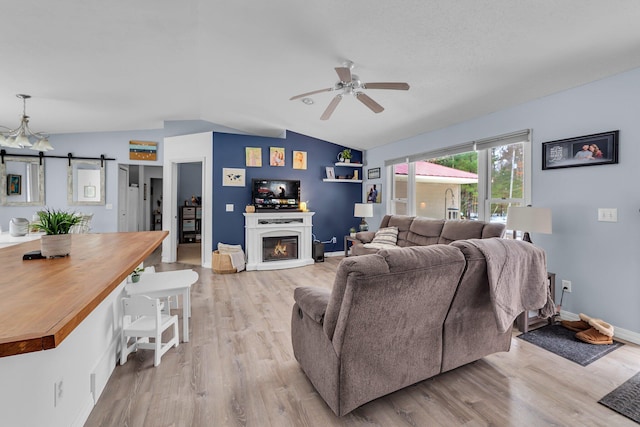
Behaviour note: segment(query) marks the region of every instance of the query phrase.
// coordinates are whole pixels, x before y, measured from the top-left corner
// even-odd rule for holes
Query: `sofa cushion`
[[[438,242],[446,220],[438,219],[433,219],[422,217],[415,217],[411,224],[406,237],[406,241],[402,246],[425,246],[439,243]]]
[[[445,222],[438,243],[443,244],[448,244],[453,241],[460,240],[478,238],[482,238],[482,234],[485,223],[481,221],[465,220],[450,220]]]
[[[398,238],[397,245],[402,247],[407,246],[413,246],[413,244],[407,242],[407,238],[411,224],[415,218],[413,216],[397,215],[391,215],[388,220],[388,224],[383,226],[390,227],[398,227]],[[380,227],[383,227],[382,223]]]
[[[398,227],[386,227],[382,228],[375,232],[375,235],[371,243],[372,244],[382,245],[389,246],[396,246],[397,239],[398,233]],[[370,246],[365,245],[366,248]]]

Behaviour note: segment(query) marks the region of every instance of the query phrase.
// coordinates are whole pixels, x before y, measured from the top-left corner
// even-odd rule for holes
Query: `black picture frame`
[[[7,195],[11,196],[12,195],[21,195],[22,191],[22,179],[21,175],[13,174],[7,174]]]
[[[618,164],[618,152],[619,130],[547,142],[542,143],[542,170],[609,164]]]
[[[376,167],[378,168],[371,168],[367,170],[367,179],[379,179],[381,170],[380,167]]]

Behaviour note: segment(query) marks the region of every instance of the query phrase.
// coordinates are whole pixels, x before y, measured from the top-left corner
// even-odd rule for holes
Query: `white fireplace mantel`
[[[246,270],[269,270],[299,267],[313,264],[312,249],[312,217],[315,212],[289,212],[273,211],[275,212],[245,213],[245,249],[247,256]],[[292,259],[264,262],[262,256],[262,237],[278,237],[281,236],[298,236],[298,259]]]

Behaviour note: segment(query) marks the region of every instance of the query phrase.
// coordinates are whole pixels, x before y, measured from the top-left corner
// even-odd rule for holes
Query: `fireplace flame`
[[[273,256],[287,256],[287,249],[286,245],[282,245],[280,239],[275,246],[273,252]]]

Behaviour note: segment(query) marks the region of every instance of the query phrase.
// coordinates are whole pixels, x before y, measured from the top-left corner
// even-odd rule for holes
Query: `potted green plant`
[[[344,149],[339,153],[339,157],[340,161],[346,163],[350,163],[350,161],[352,157],[351,149]]]
[[[69,233],[72,227],[80,222],[82,217],[75,213],[59,210],[46,208],[44,210],[37,212],[38,220],[33,224],[33,228],[46,234],[41,237],[41,252],[43,256],[47,257],[68,256],[71,249],[71,237]]]
[[[146,269],[143,267],[139,267],[135,269],[134,270],[131,274],[131,279],[133,283],[137,283],[140,279],[140,273],[144,271]]]

